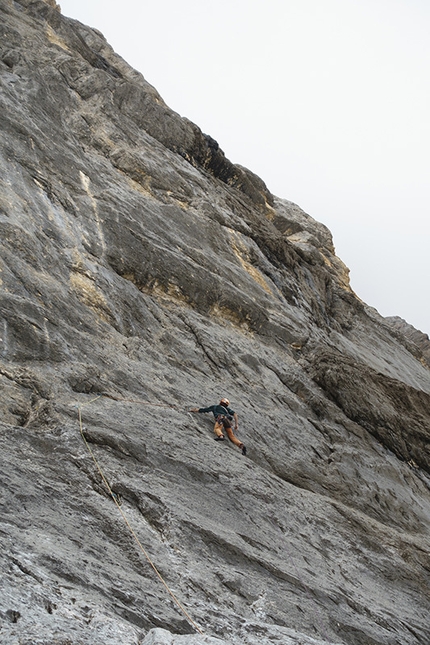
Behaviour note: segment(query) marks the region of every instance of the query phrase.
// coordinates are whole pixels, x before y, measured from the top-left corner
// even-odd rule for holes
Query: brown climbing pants
[[[224,429],[230,441],[238,447],[241,448],[243,447],[243,443],[234,435],[231,423],[226,417],[217,417],[214,428],[214,432],[218,437],[223,435],[223,429]]]

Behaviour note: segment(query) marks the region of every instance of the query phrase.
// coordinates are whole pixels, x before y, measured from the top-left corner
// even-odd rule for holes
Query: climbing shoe
[[[246,456],[247,453],[247,449],[245,445],[242,445],[242,455]]]
[[[224,435],[220,435],[222,436],[217,436],[215,437],[215,441],[224,441],[225,439]]]

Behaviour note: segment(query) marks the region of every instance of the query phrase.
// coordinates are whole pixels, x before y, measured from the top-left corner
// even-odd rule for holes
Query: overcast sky
[[[337,254],[350,269],[351,284],[358,296],[385,316],[398,315],[430,335],[430,191],[430,0],[151,0],[60,0],[62,13],[100,30],[118,54],[145,76],[172,109],[196,123],[204,132],[216,139],[228,158],[259,174],[273,194],[291,200],[331,229]]]

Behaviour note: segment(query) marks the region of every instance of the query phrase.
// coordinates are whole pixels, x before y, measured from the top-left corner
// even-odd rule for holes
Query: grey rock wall
[[[405,338],[408,343],[412,345],[412,352],[416,346],[415,352],[416,350],[418,354],[422,354],[421,359],[424,362],[430,367],[430,340],[428,335],[416,329],[401,318],[396,316],[386,318],[387,322],[398,332],[400,338]]]
[[[167,107],[155,89],[116,55],[100,33],[62,16],[55,2],[1,0],[0,77],[1,81],[0,216],[1,241],[0,364],[1,517],[0,641],[8,644],[129,645],[271,644],[426,645],[430,642],[429,620],[430,522],[430,374],[422,349],[358,299],[349,286],[348,271],[335,253],[330,232],[291,202],[272,196],[261,179],[228,161],[215,141]],[[188,408],[213,404],[226,395],[239,415],[238,435],[248,448],[246,458],[230,442],[214,443],[210,416],[190,414]]]

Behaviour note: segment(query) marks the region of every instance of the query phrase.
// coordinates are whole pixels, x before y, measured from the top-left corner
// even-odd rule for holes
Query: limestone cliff
[[[385,318],[392,326],[396,330],[400,333],[400,337],[404,337],[411,343],[417,347],[418,353],[422,355],[422,361],[423,359],[430,368],[430,340],[428,335],[416,329],[401,318],[397,316]]]
[[[227,160],[216,141],[166,106],[156,90],[116,55],[100,33],[62,15],[55,2],[1,0],[0,77],[1,81],[0,214],[1,241],[0,376],[1,394],[0,641],[5,644],[134,645],[266,644],[429,645],[430,372],[421,348],[358,299],[349,286],[348,271],[335,253],[330,232],[291,202],[272,196],[261,178]],[[190,407],[214,404],[225,395],[239,415],[238,437],[248,446],[246,458],[231,443],[214,443],[210,417],[188,413]],[[106,478],[104,482],[87,446]]]

